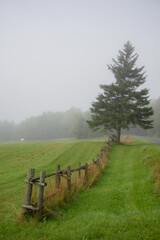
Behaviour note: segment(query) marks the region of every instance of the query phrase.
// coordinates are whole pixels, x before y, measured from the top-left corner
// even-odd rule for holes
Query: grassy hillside
[[[147,141],[135,139],[135,142],[112,146],[109,158],[109,165],[100,180],[91,188],[80,193],[78,197],[74,197],[71,202],[66,204],[63,210],[59,213],[55,219],[43,220],[43,222],[37,222],[32,219],[28,222],[20,224],[13,222],[16,218],[11,210],[7,201],[16,201],[16,206],[20,206],[22,199],[21,191],[24,187],[23,180],[26,175],[26,168],[32,166],[39,170],[43,167],[49,171],[54,166],[58,163],[66,165],[70,162],[73,166],[81,159],[82,162],[93,158],[95,153],[97,153],[103,144],[102,142],[92,141],[88,141],[70,142],[66,141],[62,142],[36,143],[25,143],[25,150],[23,145],[1,145],[1,153],[7,152],[3,156],[8,156],[6,162],[1,159],[3,177],[2,194],[1,196],[4,210],[1,214],[4,219],[1,228],[0,239],[59,239],[77,239],[81,240],[102,239],[127,239],[146,239],[157,240],[160,236],[160,200],[157,186],[158,180],[153,176],[158,176],[160,146],[149,143]],[[156,190],[154,181],[152,180],[156,180]],[[8,166],[12,162],[11,168]],[[20,167],[22,171],[16,169]],[[12,180],[16,177],[15,182]],[[22,152],[24,156],[22,160]],[[55,143],[57,145],[54,149]],[[8,173],[8,177],[5,173]]]

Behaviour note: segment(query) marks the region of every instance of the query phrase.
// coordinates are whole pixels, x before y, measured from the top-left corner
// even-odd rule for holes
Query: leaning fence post
[[[81,162],[79,162],[79,167],[78,174],[79,180],[81,177]]]
[[[30,205],[30,202],[32,194],[32,186],[33,186],[31,182],[30,184],[30,180],[34,177],[35,169],[29,168],[28,170],[27,181],[24,200],[24,205]],[[27,211],[26,209],[25,211]]]
[[[86,162],[85,167],[85,181],[89,180],[88,179],[88,164]]]
[[[43,197],[44,191],[45,181],[46,171],[43,171],[43,169],[40,173],[40,182],[39,187],[38,202],[38,207],[40,211],[43,207]]]
[[[68,190],[70,193],[71,189],[71,166],[68,166],[67,169],[67,180]]]
[[[60,171],[60,165],[57,165],[56,167],[56,171],[55,184],[55,188],[58,189],[59,189],[60,185],[60,174],[57,173]]]

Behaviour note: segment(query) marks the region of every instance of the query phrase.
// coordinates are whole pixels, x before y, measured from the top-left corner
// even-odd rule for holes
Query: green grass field
[[[38,239],[71,240],[75,239],[88,240],[104,239],[149,240],[156,240],[160,239],[160,199],[159,190],[160,150],[160,146],[149,143],[144,140],[135,139],[132,143],[128,143],[112,146],[109,157],[109,164],[104,173],[94,186],[79,193],[77,197],[73,197],[70,203],[66,203],[63,209],[58,213],[56,218],[51,218],[47,220],[44,218],[42,222],[32,219],[28,222],[18,223],[16,214],[20,209],[23,202],[23,198],[25,185],[23,181],[26,177],[27,168],[32,167],[36,169],[36,175],[39,175],[39,170],[44,169],[48,172],[52,172],[56,165],[60,163],[62,168],[70,164],[74,168],[80,160],[83,163],[90,162],[103,145],[104,140],[70,141],[42,142],[6,144],[0,145],[0,160],[1,164],[0,175],[0,203],[0,217],[1,221],[0,232],[0,239],[21,239],[26,239],[31,240]]]
[[[99,153],[101,148],[104,144],[104,139],[100,141],[99,139],[91,141],[72,141],[68,140],[43,142],[26,142],[20,143],[4,144],[0,145],[0,166],[1,164],[0,173],[0,222],[6,222],[6,220],[10,222],[15,221],[15,211],[18,215],[20,210],[23,203],[25,188],[24,178],[26,180],[27,172],[27,168],[35,168],[35,175],[39,175],[41,170],[46,170],[46,173],[54,172],[57,164],[60,164],[62,169],[66,168],[70,164],[73,168],[78,166],[79,161],[83,164],[90,161]]]

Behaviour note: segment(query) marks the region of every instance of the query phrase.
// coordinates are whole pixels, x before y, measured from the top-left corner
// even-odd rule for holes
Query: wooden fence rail
[[[87,182],[88,180],[88,171],[90,166],[92,165],[99,166],[99,160],[108,149],[109,149],[111,142],[115,141],[115,137],[111,136],[108,141],[105,141],[105,145],[104,146],[101,150],[101,154],[97,154],[97,158],[90,163],[83,164],[82,166],[80,162],[78,168],[71,169],[71,166],[68,166],[66,170],[61,170],[59,165],[56,166],[56,171],[47,175],[45,171],[40,171],[40,176],[36,177],[34,176],[35,170],[36,169],[29,168],[28,171],[27,179],[23,181],[26,183],[26,187],[24,199],[24,203],[22,206],[23,210],[24,208],[24,213],[26,213],[30,210],[34,211],[38,211],[42,210],[43,206],[44,196],[44,188],[47,184],[44,179],[51,177],[51,176],[55,176],[55,189],[59,190],[60,188],[61,181],[61,177],[65,178],[67,182],[67,189],[70,194],[71,190],[71,185],[72,187],[71,180],[71,176],[73,172],[78,172],[78,177],[80,180],[81,176],[81,172],[83,169],[84,173],[84,181]],[[31,204],[31,200],[33,185],[38,185],[39,189],[38,195],[36,203]],[[56,193],[52,193],[49,195],[53,195]]]

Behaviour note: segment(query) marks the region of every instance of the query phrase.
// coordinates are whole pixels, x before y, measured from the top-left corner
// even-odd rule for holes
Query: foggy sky
[[[99,84],[110,84],[114,79],[111,73],[106,65],[112,63],[112,58],[116,58],[118,52],[129,39],[139,56],[138,67],[145,65],[147,77],[147,81],[144,87],[150,88],[150,98],[156,98],[160,96],[160,0],[84,0],[26,0],[0,0],[0,111],[0,120],[13,120],[17,122],[21,121],[29,117],[39,115],[44,112],[53,111],[65,111],[74,106],[80,108],[84,111],[88,110],[100,91]]]

